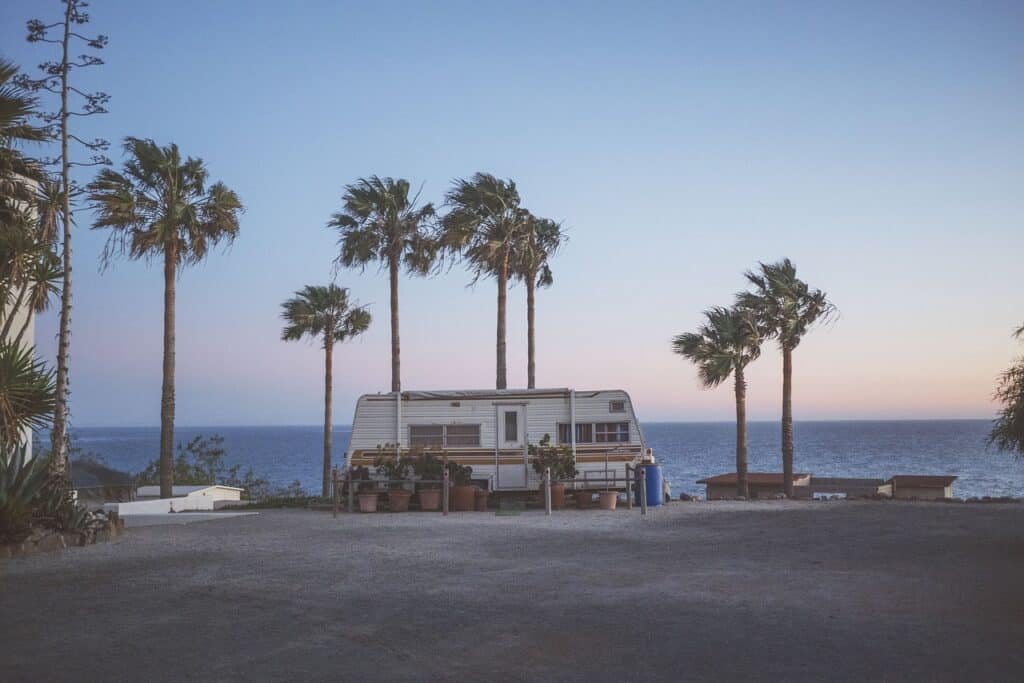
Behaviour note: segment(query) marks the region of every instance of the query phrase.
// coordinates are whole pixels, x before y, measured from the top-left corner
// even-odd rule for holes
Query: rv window
[[[576,443],[593,443],[593,425],[589,423],[576,423]],[[568,444],[572,443],[570,436],[570,429],[571,425],[568,423],[560,423],[558,426],[559,444]]]
[[[596,439],[597,443],[610,442],[629,442],[629,422],[622,422],[620,423],[598,423],[595,425]]]
[[[444,447],[444,427],[441,425],[409,425],[409,440],[410,446],[437,447]]]
[[[625,406],[625,401],[621,400],[615,400],[609,402],[609,412],[616,413],[622,413],[626,411]]]
[[[447,425],[446,430],[446,445],[450,447],[469,446],[479,447],[481,445],[480,430],[480,425]]]
[[[514,410],[509,410],[504,413],[504,440],[507,442],[519,442],[518,429],[518,412]]]

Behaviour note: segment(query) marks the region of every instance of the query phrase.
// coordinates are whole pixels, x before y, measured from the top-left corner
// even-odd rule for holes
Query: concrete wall
[[[952,485],[944,487],[894,487],[893,497],[897,499],[940,500],[952,498]]]

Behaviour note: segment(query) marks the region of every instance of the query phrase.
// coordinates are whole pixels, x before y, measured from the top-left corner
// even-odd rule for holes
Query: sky
[[[671,336],[696,328],[706,307],[730,303],[748,267],[789,256],[810,285],[824,289],[842,312],[838,320],[811,333],[795,353],[794,395],[796,419],[992,417],[994,377],[1023,349],[1009,334],[1024,321],[1024,40],[1024,7],[1015,2],[698,2],[546,3],[140,2],[94,0],[87,31],[109,35],[104,67],[81,72],[81,86],[110,93],[109,115],[80,121],[82,137],[148,137],[204,159],[212,175],[238,192],[246,208],[237,242],[180,275],[177,306],[177,423],[182,425],[317,424],[322,410],[323,352],[314,344],[281,342],[280,303],[306,284],[341,283],[375,315],[370,331],[335,352],[335,414],[338,424],[350,423],[355,398],[390,388],[387,277],[375,269],[333,271],[338,238],[325,227],[347,184],[371,174],[406,178],[437,204],[453,180],[482,170],[517,181],[524,206],[564,223],[570,241],[552,261],[554,286],[537,294],[538,386],[627,389],[642,420],[731,420],[734,407],[730,387],[702,390],[693,366],[670,352]],[[99,269],[104,240],[84,206],[76,214],[71,410],[75,426],[156,425],[159,421],[163,274],[158,264],[124,261]],[[403,389],[489,388],[494,382],[495,286],[457,265],[433,278],[403,278],[400,283]],[[49,57],[46,46],[24,42],[25,20],[59,15],[58,0],[8,0],[0,5],[0,53],[29,68]],[[770,346],[748,370],[748,417],[774,421],[780,414],[781,359]],[[519,286],[509,296],[509,386],[526,385],[525,295]],[[46,359],[55,357],[56,316],[45,313],[37,322],[38,351]]]

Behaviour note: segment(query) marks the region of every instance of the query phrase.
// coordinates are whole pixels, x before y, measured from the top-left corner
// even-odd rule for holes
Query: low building
[[[769,498],[784,493],[783,473],[761,473],[749,472],[747,476],[749,498]],[[695,483],[706,485],[706,500],[736,498],[737,473],[733,472],[718,475],[699,480]],[[811,479],[811,475],[806,473],[793,473],[794,488],[804,488],[809,486]]]
[[[892,487],[892,494],[895,499],[939,500],[952,498],[952,484],[958,478],[952,475],[940,476],[906,475],[895,475],[889,481]]]

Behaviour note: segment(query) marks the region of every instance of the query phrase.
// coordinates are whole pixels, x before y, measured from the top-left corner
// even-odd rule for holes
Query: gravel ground
[[[1024,506],[848,502],[724,502],[672,504],[641,520],[637,512],[528,512],[514,518],[475,513],[346,515],[286,510],[193,524],[132,529],[114,543],[0,563],[0,681],[187,680],[194,678],[268,680],[627,680],[758,679],[811,680],[1020,680],[1024,659]]]

